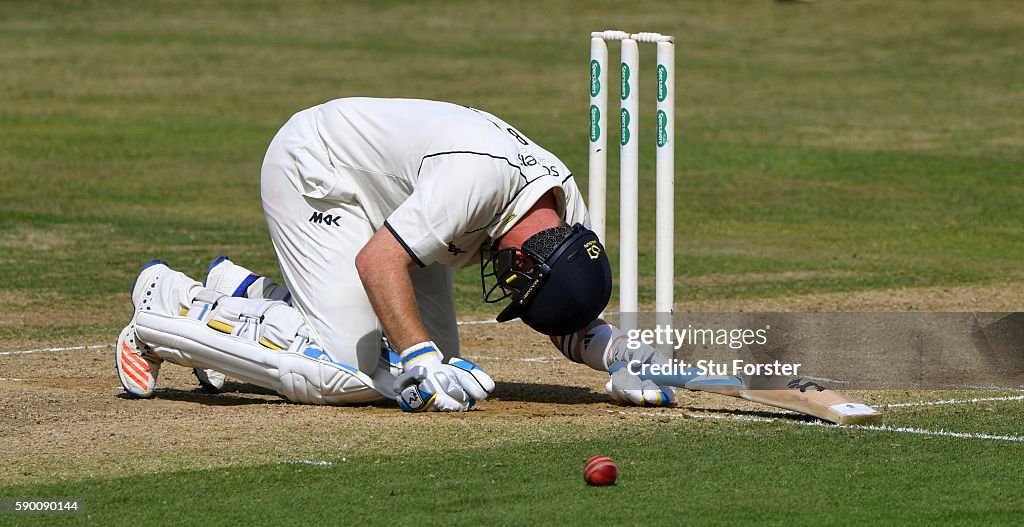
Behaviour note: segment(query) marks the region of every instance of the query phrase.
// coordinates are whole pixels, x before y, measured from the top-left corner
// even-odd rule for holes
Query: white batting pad
[[[337,404],[361,402],[393,397],[391,390],[392,376],[386,371],[379,373],[380,381],[347,365],[333,362],[327,354],[309,342],[299,315],[294,309],[280,302],[224,297],[208,289],[198,294],[186,317],[150,311],[140,313],[136,323],[136,331],[140,339],[153,348],[158,356],[170,362],[188,367],[217,370],[235,378],[274,390],[294,402],[318,404]]]

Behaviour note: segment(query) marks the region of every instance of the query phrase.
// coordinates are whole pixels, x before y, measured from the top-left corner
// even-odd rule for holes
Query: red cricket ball
[[[584,478],[588,485],[597,486],[613,485],[618,475],[618,469],[616,463],[611,458],[601,455],[597,455],[590,458],[584,465]]]

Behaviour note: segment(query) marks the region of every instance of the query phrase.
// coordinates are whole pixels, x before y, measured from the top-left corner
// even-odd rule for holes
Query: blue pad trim
[[[245,295],[247,288],[260,278],[260,274],[252,273],[244,279],[232,294],[231,297],[245,297]]]

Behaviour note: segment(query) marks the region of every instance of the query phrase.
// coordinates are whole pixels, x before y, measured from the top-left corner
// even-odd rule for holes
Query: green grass
[[[150,474],[114,479],[92,479],[59,484],[8,487],[0,491],[0,497],[68,497],[84,500],[84,516],[19,516],[19,524],[71,524],[136,525],[172,521],[177,525],[310,525],[332,518],[351,523],[385,525],[411,521],[421,525],[689,525],[793,525],[934,524],[981,525],[1014,524],[1024,513],[1018,490],[1020,444],[993,441],[963,440],[894,433],[802,427],[787,423],[676,421],[635,420],[599,439],[574,437],[580,431],[567,428],[560,439],[538,441],[525,437],[520,444],[484,447],[464,444],[427,452],[401,445],[396,452],[331,457],[329,466],[283,463],[208,470]],[[582,462],[598,453],[617,459],[621,474],[615,487],[589,488],[582,480]],[[1020,408],[1002,405],[1019,420]]]
[[[110,342],[129,311],[128,287],[140,263],[159,256],[190,275],[201,276],[211,258],[224,253],[264,274],[278,275],[259,203],[258,173],[265,148],[277,129],[293,112],[335,97],[362,95],[432,98],[476,106],[506,118],[565,161],[586,188],[586,33],[605,28],[634,28],[678,35],[676,270],[679,299],[753,299],[788,295],[1024,281],[1024,198],[1020,35],[1024,33],[1024,9],[1011,0],[839,1],[804,4],[762,1],[634,2],[445,2],[37,1],[0,0],[0,297],[14,314],[0,326],[0,350],[15,342]],[[458,443],[351,456],[328,467],[277,464],[2,488],[1,496],[84,497],[90,524],[315,524],[334,518],[345,523],[620,524],[1012,524],[1020,521],[1020,444],[757,423],[625,420],[602,440],[568,427],[560,441],[534,440],[492,447]],[[1007,403],[898,411],[897,425],[1019,435],[1020,406]],[[618,487],[589,489],[580,482],[581,462],[596,452],[616,456],[624,471]],[[458,273],[457,299],[462,316],[493,316],[497,310],[480,303],[476,268]],[[641,120],[642,170],[645,191],[653,184],[652,95],[644,85]],[[641,237],[642,302],[652,300],[653,235]],[[82,517],[0,517],[0,523],[78,524]],[[653,209],[643,206],[640,228],[653,233]],[[614,262],[616,208],[612,205],[609,232]],[[640,75],[650,75],[653,56],[643,51]],[[699,280],[730,275],[753,275],[745,280]]]
[[[258,201],[258,171],[264,149],[278,126],[294,111],[333,97],[368,94],[446,99],[482,107],[510,119],[567,162],[586,185],[585,100],[586,31],[605,26],[641,27],[679,35],[677,277],[814,270],[834,278],[807,280],[796,278],[680,286],[680,299],[757,298],[787,294],[963,284],[1022,279],[1016,261],[1023,252],[1024,188],[1017,169],[1022,161],[1017,119],[1021,105],[1015,34],[1024,23],[1014,3],[831,2],[810,6],[763,2],[664,4],[644,1],[624,12],[616,3],[594,3],[586,11],[559,1],[521,10],[471,2],[444,2],[426,9],[401,2],[351,2],[344,5],[168,2],[52,2],[0,4],[0,65],[6,73],[0,84],[7,96],[0,103],[0,183],[6,191],[0,212],[4,253],[0,268],[13,292],[54,291],[74,306],[103,291],[121,291],[139,264],[155,255],[192,274],[201,274],[207,260],[224,252],[264,273],[277,274]],[[459,275],[458,302],[465,314],[492,314],[480,301],[475,269]],[[26,240],[34,231],[56,226],[62,243],[44,248]],[[641,270],[650,273],[654,236],[642,236]],[[645,179],[653,174],[653,154],[642,158]],[[645,207],[641,228],[650,231],[654,212]],[[640,299],[649,302],[653,290],[645,280]],[[648,97],[643,122],[651,123]]]

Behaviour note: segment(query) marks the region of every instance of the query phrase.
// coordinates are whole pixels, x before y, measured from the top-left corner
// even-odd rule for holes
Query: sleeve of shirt
[[[583,224],[586,228],[592,228],[588,210],[584,201],[582,194],[577,187],[573,178],[569,178],[562,184],[562,190],[564,194],[565,204],[564,219],[569,225],[573,225],[577,223]]]
[[[419,266],[426,266],[437,261],[449,251],[449,244],[462,234],[487,227],[506,204],[509,185],[508,178],[516,173],[510,162],[504,158],[482,153],[466,152],[452,152],[432,155],[424,158],[414,191],[388,218],[385,225],[402,244]]]

